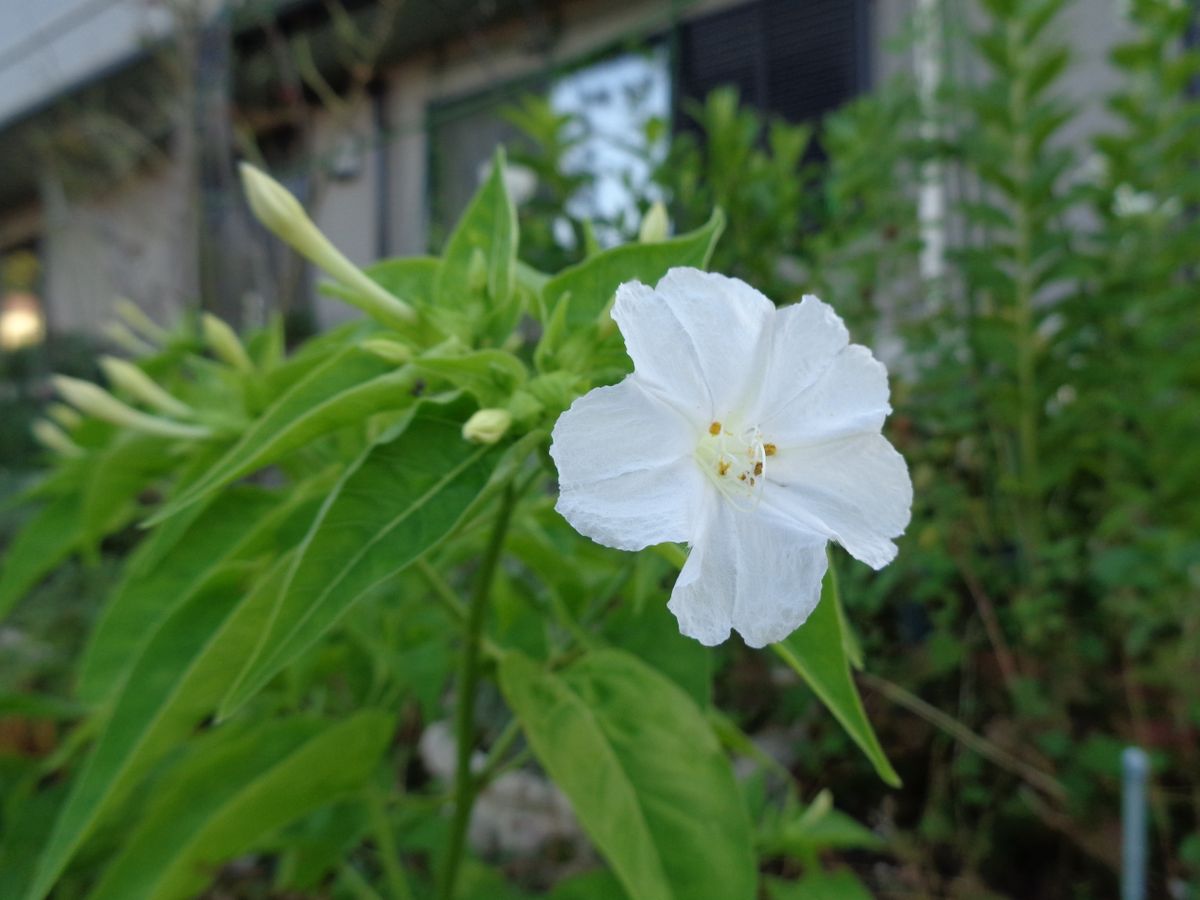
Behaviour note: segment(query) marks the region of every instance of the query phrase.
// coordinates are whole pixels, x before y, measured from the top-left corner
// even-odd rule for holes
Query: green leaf
[[[53,783],[43,789],[26,793],[22,785],[14,792],[7,784],[3,807],[5,826],[0,834],[0,897],[15,898],[23,896],[33,877],[38,854],[48,838],[66,793],[65,784]],[[12,827],[11,823],[19,823],[17,827]]]
[[[514,354],[498,349],[485,349],[457,355],[424,355],[414,360],[413,364],[422,371],[446,380],[451,384],[466,391],[476,398],[481,408],[504,405],[516,389],[526,382],[528,373],[524,364]]]
[[[765,823],[759,842],[760,853],[767,855],[787,855],[803,862],[817,859],[820,853],[827,850],[857,849],[880,850],[885,846],[883,839],[847,815],[833,808],[831,794],[823,789],[806,809],[797,809],[789,802],[776,821]]]
[[[279,598],[278,606],[254,656],[246,661],[236,686],[222,704],[221,716],[228,715],[307,649],[358,600],[393,577],[447,536],[482,492],[503,452],[502,445],[488,447],[469,444],[461,436],[462,420],[452,409],[426,402],[399,437],[372,445],[341,477],[301,545]]]
[[[34,883],[26,900],[43,900],[102,815],[124,799],[148,769],[214,711],[241,663],[251,651],[264,627],[291,560],[290,554],[284,557],[248,591],[243,589],[244,575],[240,568],[231,568],[174,612],[150,640],[134,667],[75,782],[41,854]]]
[[[844,639],[841,606],[833,566],[826,572],[821,601],[804,625],[783,641],[772,646],[776,653],[805,680],[871,762],[883,781],[893,787],[900,787],[901,781],[882,749],[867,717],[852,676]]]
[[[419,308],[434,305],[436,286],[441,260],[436,257],[405,257],[385,260],[367,267],[363,272],[395,296]]]
[[[336,724],[310,718],[276,722],[230,737],[217,732],[194,746],[186,760],[155,785],[154,799],[93,892],[90,900],[170,900],[198,896],[224,862],[249,850],[275,830],[364,783],[378,762],[393,729],[392,715],[368,710]]]
[[[797,881],[786,881],[773,879],[768,882],[768,897],[772,900],[871,900],[871,894],[853,872],[844,869],[833,872],[828,872],[817,870],[808,872]]]
[[[170,443],[158,437],[134,432],[122,432],[91,461],[90,476],[83,491],[81,542],[84,553],[94,555],[100,540],[121,523],[128,521],[136,514],[136,498],[152,480],[176,467],[179,462],[166,452]]]
[[[555,885],[546,900],[627,900],[628,896],[615,876],[608,870],[598,869],[567,878]]]
[[[503,174],[506,163],[503,150],[498,147],[489,177],[476,193],[449,239],[436,280],[435,290],[436,304],[430,312],[438,314],[438,323],[448,331],[470,342],[481,331],[499,340],[507,337],[515,320],[516,305],[509,302],[514,298],[518,233],[516,212],[507,193]]]
[[[82,534],[81,513],[78,496],[67,495],[49,500],[23,527],[9,546],[0,571],[0,618],[6,616],[17,602],[45,576],[76,550],[80,543]]]
[[[630,655],[611,649],[591,653],[557,674],[516,653],[508,653],[500,663],[500,685],[539,760],[568,798],[583,827],[612,867],[629,895],[644,900],[748,900],[756,895],[756,868],[750,824],[729,764],[699,709],[679,687]]]
[[[316,493],[331,486],[331,478],[320,477],[292,489],[281,500],[278,493],[250,487],[236,487],[223,493],[199,515],[182,535],[176,536],[169,556],[147,572],[136,564],[117,587],[90,636],[81,664],[77,692],[79,699],[88,705],[100,702],[122,683],[147,641],[161,623],[211,581],[234,559],[249,560],[260,554],[275,550],[275,533],[298,522],[306,524],[317,511]],[[158,531],[175,524],[173,519],[159,526]]]
[[[613,298],[620,283],[634,280],[653,285],[672,267],[705,267],[725,224],[725,218],[720,209],[716,209],[707,223],[699,229],[669,240],[652,244],[629,244],[610,249],[562,272],[547,283],[543,291],[544,321],[552,321],[560,305],[569,302],[566,314],[566,324],[569,330],[594,324]]]
[[[410,367],[398,369],[376,356],[355,347],[348,347],[311,370],[268,408],[203,478],[149,519],[150,524],[160,522],[222,487],[304,446],[318,436],[359,421],[376,412],[403,408],[415,401],[411,391],[418,373]]]

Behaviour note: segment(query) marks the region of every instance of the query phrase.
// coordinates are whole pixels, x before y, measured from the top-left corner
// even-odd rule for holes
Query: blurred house
[[[273,306],[333,322],[344,309],[315,295],[311,275],[265,236],[248,218],[235,182],[234,159],[260,159],[310,204],[318,223],[355,262],[422,252],[463,206],[495,144],[513,134],[499,110],[528,92],[541,93],[559,111],[584,114],[599,132],[633,139],[650,116],[673,128],[687,127],[683,103],[725,83],[737,84],[744,100],[794,121],[811,120],[904,68],[936,81],[943,67],[920,64],[925,56],[943,57],[940,41],[920,40],[893,56],[886,47],[917,9],[936,10],[935,0],[256,0],[166,3],[150,0],[46,0],[0,6],[0,264],[19,253],[21,278],[2,285],[25,336],[42,332],[28,321],[32,302],[50,333],[100,329],[116,296],[130,297],[161,322],[198,303],[251,325]],[[1118,0],[1079,0],[1063,25],[1082,60],[1074,86],[1084,107],[1109,83],[1104,56],[1122,27]],[[615,175],[590,198],[601,212],[619,215],[628,198]],[[584,145],[575,164],[604,168],[622,162],[611,140],[606,147]],[[1075,125],[1084,131],[1102,112],[1096,108]],[[639,178],[636,162],[627,160],[626,177]]]

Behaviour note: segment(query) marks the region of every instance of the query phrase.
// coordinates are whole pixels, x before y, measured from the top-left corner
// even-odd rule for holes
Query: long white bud
[[[32,424],[31,431],[35,439],[44,447],[65,456],[76,457],[83,455],[82,449],[72,441],[60,427],[47,419],[37,419]]]
[[[74,429],[82,423],[82,418],[77,411],[63,403],[52,403],[46,409],[47,416],[65,430],[69,431]]]
[[[114,308],[121,320],[135,332],[155,344],[162,345],[168,340],[169,334],[165,329],[153,322],[141,308],[131,300],[127,298],[118,298],[114,304]]]
[[[243,187],[254,215],[268,229],[336,280],[353,289],[357,296],[339,296],[371,315],[388,323],[406,325],[415,321],[417,315],[408,304],[397,298],[367,276],[338,250],[321,232],[311,220],[299,202],[284,186],[256,167],[244,162],[240,166]]]
[[[52,380],[55,388],[61,397],[82,412],[95,418],[135,430],[168,438],[203,439],[211,436],[211,430],[205,427],[180,423],[145,414],[121,402],[99,386],[87,381],[57,374]]]
[[[155,353],[158,348],[137,335],[124,323],[120,321],[113,320],[104,324],[102,330],[105,336],[115,345],[129,354],[137,356],[146,356]]]
[[[362,349],[386,361],[402,365],[412,360],[413,353],[411,349],[406,345],[397,341],[383,338],[366,339],[360,345]]]
[[[208,313],[204,313],[201,318],[205,342],[217,357],[229,365],[245,373],[253,372],[255,367],[238,337],[232,328],[222,320]]]
[[[191,408],[170,394],[153,380],[139,367],[116,357],[102,356],[99,361],[100,366],[111,385],[154,408],[169,415],[186,418],[192,416],[194,412]]]

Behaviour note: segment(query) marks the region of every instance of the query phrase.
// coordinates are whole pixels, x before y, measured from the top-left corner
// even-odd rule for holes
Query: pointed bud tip
[[[243,161],[238,166],[245,195],[255,217],[268,229],[286,241],[291,242],[294,231],[309,222],[307,214],[298,200],[288,189],[261,169]]]

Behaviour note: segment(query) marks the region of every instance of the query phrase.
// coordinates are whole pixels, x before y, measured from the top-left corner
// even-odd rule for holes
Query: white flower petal
[[[805,295],[799,303],[777,309],[770,332],[769,350],[761,383],[750,387],[757,393],[747,398],[747,406],[758,411],[755,421],[760,421],[773,411],[787,407],[794,398],[814,383],[829,366],[834,358],[849,342],[848,332],[842,320],[829,305],[812,295]]]
[[[670,270],[653,290],[635,281],[619,287],[612,314],[620,329],[636,371],[646,386],[688,416],[695,425],[704,426],[738,406],[749,386],[760,379],[774,306],[761,294],[738,280],[693,269],[678,268]]]
[[[577,399],[555,424],[550,451],[559,473],[560,494],[556,509],[582,534],[606,546],[631,550],[666,541],[685,541],[693,539],[698,508],[707,485],[692,457],[695,443],[694,430],[676,411],[643,389],[636,374],[617,385],[599,388]]]
[[[874,358],[868,348],[852,344],[838,351],[812,383],[789,398],[776,398],[776,404],[764,409],[757,422],[765,439],[782,448],[826,441],[855,434],[879,432],[886,417],[891,412],[886,368]]]
[[[896,547],[891,539],[903,533],[909,521],[913,487],[903,458],[881,434],[862,434],[818,444],[780,449],[767,463],[768,482],[763,491],[762,511],[778,521],[835,539],[856,558],[879,570],[896,556]]]
[[[705,525],[674,587],[668,607],[677,618],[681,632],[711,647],[727,639],[731,628],[737,630],[749,646],[760,647],[783,639],[807,620],[820,598],[821,584],[827,565],[825,539],[791,530],[753,510],[740,510],[714,496],[707,508]]]

